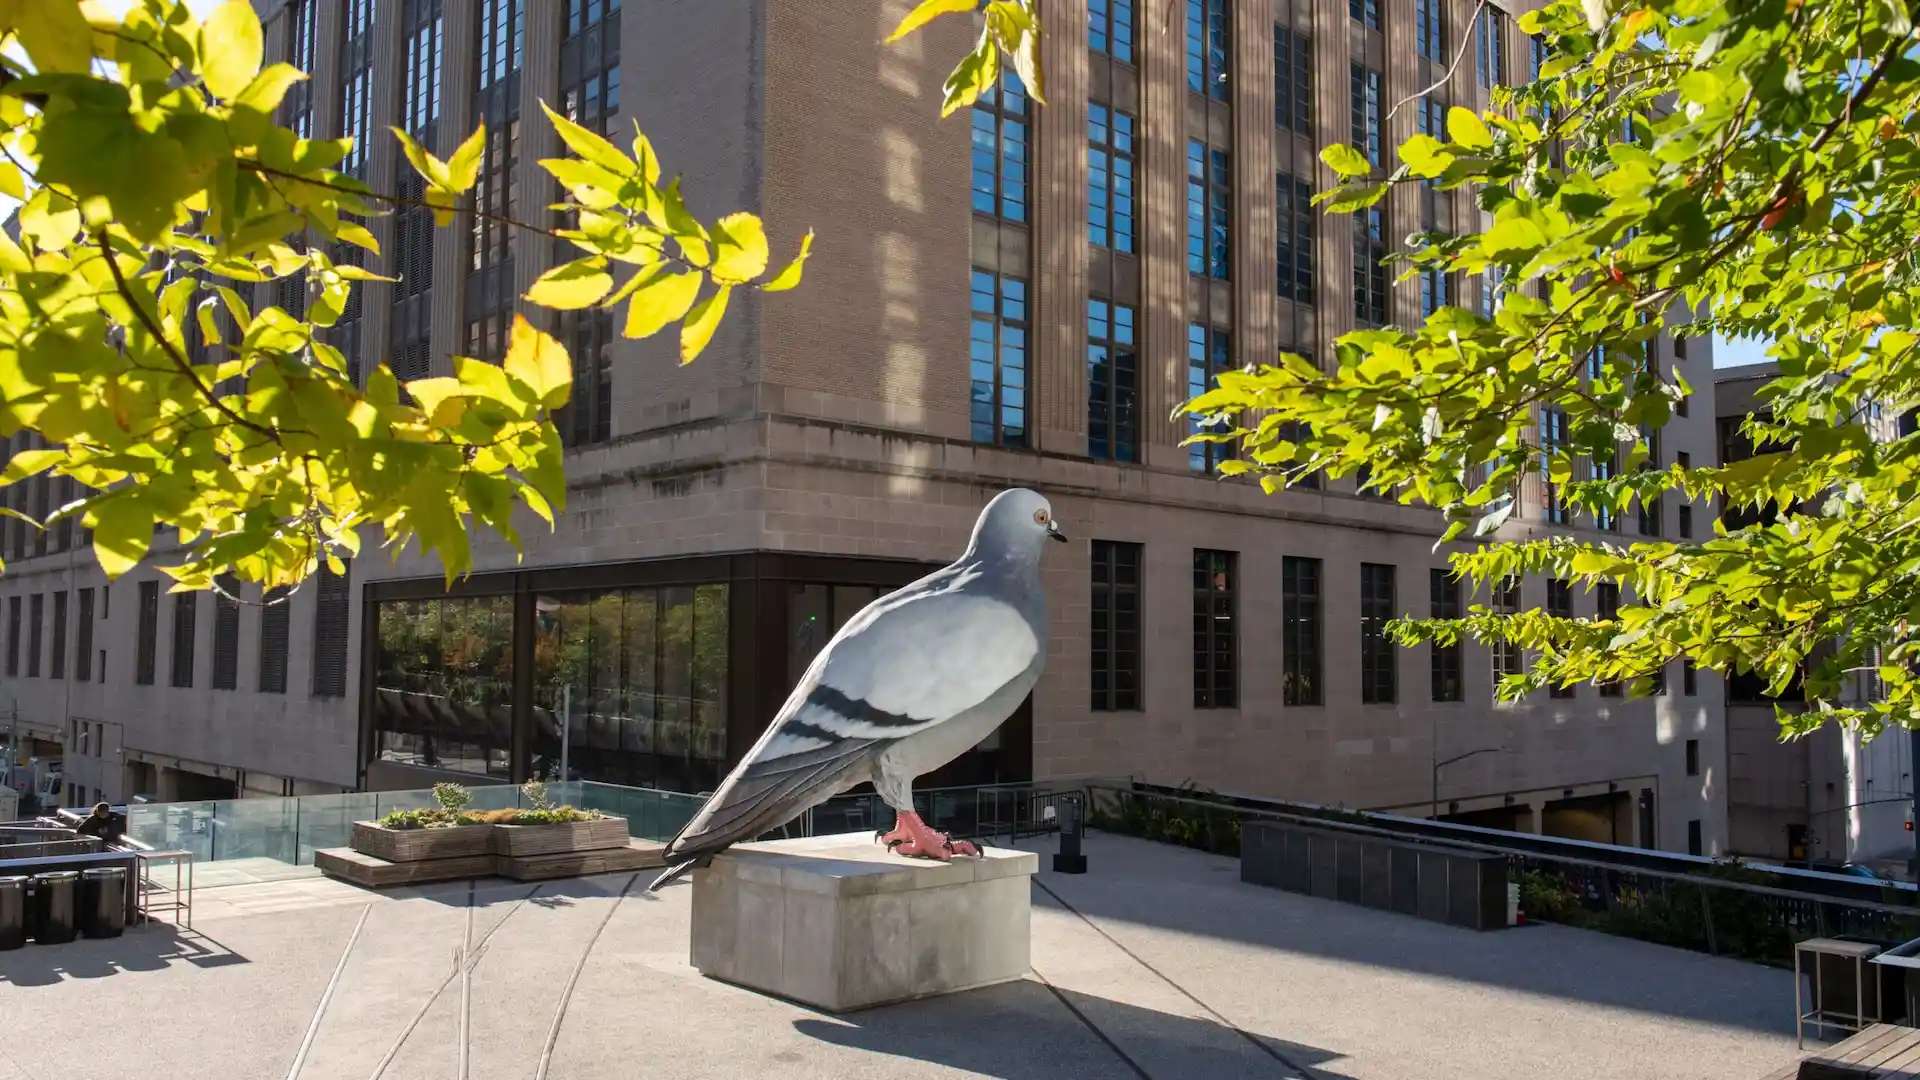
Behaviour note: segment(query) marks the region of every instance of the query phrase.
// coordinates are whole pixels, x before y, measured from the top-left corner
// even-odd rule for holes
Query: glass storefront
[[[729,588],[725,583],[538,595],[535,601],[533,771],[539,775],[559,777],[563,755],[571,778],[633,786],[688,791],[708,790],[719,785],[727,748],[728,614]],[[563,743],[560,726],[564,716],[568,735]]]
[[[378,637],[373,706],[378,743],[374,751],[379,760],[507,778],[511,740],[513,605],[511,596],[390,601],[378,605]]]

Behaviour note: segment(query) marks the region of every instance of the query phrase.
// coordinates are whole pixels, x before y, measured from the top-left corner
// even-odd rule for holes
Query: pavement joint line
[[[461,958],[456,948],[454,967],[407,1024],[371,1075],[370,1080],[381,1080],[409,1037],[434,1004],[460,974]],[[489,940],[545,885],[535,886],[515,903],[514,907],[482,937],[476,950],[483,951]]]
[[[304,1067],[308,1055],[315,1040],[325,1013],[342,976],[352,951],[372,911],[374,904],[370,902],[362,910],[328,982],[324,989],[304,1037],[290,1066],[287,1080],[297,1080]]]
[[[1120,1059],[1125,1063],[1140,1080],[1156,1080],[1111,1037],[1074,1004],[1061,990],[1036,968],[1031,968],[1033,975],[1051,992],[1053,996]]]
[[[1114,937],[1049,886],[1040,877],[1036,876],[1031,879],[1035,885],[1126,955],[1213,1017],[1216,1022],[1236,1033],[1243,1039],[1286,1068],[1309,1080],[1317,1080],[1321,1074],[1290,1059],[1266,1041],[1251,1034],[1232,1021]]]
[[[458,1031],[457,1064],[456,1080],[468,1080],[469,1070],[469,1050],[471,1027],[472,984],[471,975],[478,958],[473,953],[473,926],[476,883],[470,879],[468,884],[464,934],[462,948],[466,961],[460,965],[461,995]]]
[[[535,1080],[546,1080],[566,1011],[591,952],[606,927],[637,881],[640,873],[633,873],[618,895],[586,944],[563,990],[539,1060]]]

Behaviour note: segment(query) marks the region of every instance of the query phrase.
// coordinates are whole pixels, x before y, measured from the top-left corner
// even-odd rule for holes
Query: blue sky
[[[1713,355],[1715,368],[1723,368],[1768,361],[1765,352],[1767,342],[1756,339],[1729,339],[1716,334],[1713,339]]]

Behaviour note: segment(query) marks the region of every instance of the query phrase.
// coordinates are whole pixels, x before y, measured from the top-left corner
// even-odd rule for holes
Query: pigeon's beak
[[[1049,521],[1048,528],[1048,534],[1051,539],[1062,542],[1067,542],[1069,538],[1060,531],[1056,523]]]

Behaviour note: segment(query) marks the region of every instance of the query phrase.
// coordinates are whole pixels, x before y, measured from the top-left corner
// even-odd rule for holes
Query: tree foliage
[[[144,559],[159,525],[179,530],[178,559],[163,568],[181,588],[207,588],[223,572],[271,587],[290,584],[359,550],[361,530],[379,528],[390,545],[413,543],[440,559],[450,579],[471,567],[468,527],[484,524],[518,547],[515,510],[525,506],[551,523],[567,492],[560,441],[550,416],[568,401],[573,367],[564,347],[521,316],[498,363],[455,356],[450,374],[400,384],[386,364],[373,365],[362,387],[327,334],[355,289],[380,276],[327,254],[339,242],[379,255],[369,220],[414,200],[378,192],[338,168],[353,140],[303,139],[273,118],[284,94],[307,75],[286,64],[263,65],[263,28],[248,2],[231,0],[201,20],[177,0],[142,0],[120,17],[71,0],[0,0],[0,191],[20,200],[17,240],[0,235],[0,435],[36,431],[50,446],[14,454],[0,474],[0,486],[46,473],[72,477],[87,493],[30,526],[82,521],[110,578]],[[567,192],[561,229],[520,221],[508,225],[570,242],[582,254],[544,275],[525,299],[549,310],[626,305],[625,334],[638,338],[678,325],[684,363],[708,346],[735,289],[797,286],[812,234],[785,268],[770,274],[770,239],[753,213],[699,221],[637,127],[629,151],[547,110],[572,156],[541,162]],[[444,161],[396,131],[440,227],[469,212],[486,132],[478,129]],[[249,304],[255,285],[302,274],[312,298],[301,314]]]
[[[1500,282],[1494,315],[1447,306],[1415,328],[1362,329],[1339,339],[1330,371],[1294,355],[1227,376],[1186,409],[1224,422],[1243,452],[1225,471],[1255,475],[1272,491],[1320,469],[1339,477],[1367,468],[1368,487],[1444,513],[1447,539],[1478,540],[1453,565],[1479,584],[1535,573],[1591,586],[1612,582],[1633,600],[1611,618],[1571,619],[1474,607],[1461,622],[1407,621],[1394,627],[1400,641],[1506,640],[1534,651],[1536,661],[1500,688],[1510,698],[1553,684],[1627,682],[1646,693],[1663,667],[1684,657],[1706,669],[1761,674],[1777,693],[1801,680],[1809,707],[1780,715],[1791,732],[1833,720],[1870,729],[1920,720],[1913,666],[1920,643],[1920,436],[1895,437],[1876,421],[1920,405],[1920,68],[1911,2],[1661,0],[1629,6],[1564,1],[1519,21],[1548,48],[1537,80],[1497,92],[1492,111],[1450,110],[1445,134],[1408,139],[1390,175],[1372,175],[1352,148],[1333,147],[1322,156],[1345,180],[1320,198],[1334,214],[1370,207],[1395,186],[1429,181],[1475,203],[1491,220],[1477,233],[1410,236],[1399,259],[1407,276],[1431,268]],[[1697,389],[1647,363],[1649,342],[1662,330],[1684,337],[1766,337],[1779,367],[1742,431],[1766,452],[1734,464],[1646,468],[1649,439]],[[1534,474],[1550,481],[1586,525],[1672,491],[1712,516],[1719,507],[1752,510],[1751,520],[1693,540],[1622,541],[1583,529],[1549,539],[1508,540],[1519,480]],[[1564,413],[1570,439],[1544,448],[1537,433],[1542,409]],[[1883,682],[1881,699],[1864,703],[1843,693],[1851,675]]]

